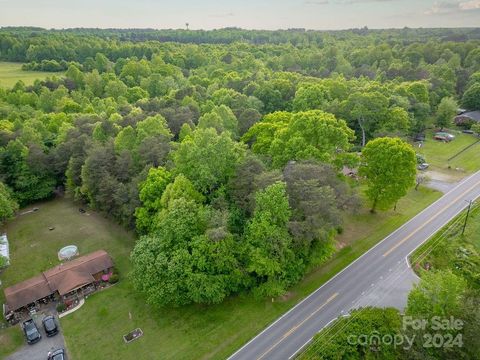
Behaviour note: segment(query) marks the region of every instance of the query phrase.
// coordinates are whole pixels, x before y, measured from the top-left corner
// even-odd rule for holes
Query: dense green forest
[[[415,182],[415,151],[403,139],[423,132],[428,126],[449,127],[459,104],[471,110],[480,109],[480,33],[478,29],[373,30],[363,29],[334,32],[305,31],[301,29],[274,32],[227,29],[214,31],[158,30],[102,30],[94,29],[46,30],[35,28],[4,28],[0,30],[0,61],[22,62],[26,70],[65,71],[65,75],[36,81],[31,87],[19,82],[11,89],[0,89],[0,188],[1,220],[11,217],[17,207],[53,196],[55,189],[65,190],[141,235],[132,254],[134,282],[151,304],[166,305],[221,302],[226,296],[248,290],[261,297],[281,295],[309,269],[327,259],[334,250],[334,236],[342,230],[341,215],[360,206],[359,193],[341,173],[342,168],[360,166],[360,174],[366,178],[372,210],[390,208]],[[394,177],[376,175],[394,168]]]

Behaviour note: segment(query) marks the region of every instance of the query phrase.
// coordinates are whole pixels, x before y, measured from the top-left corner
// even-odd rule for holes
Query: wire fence
[[[480,143],[480,139],[478,139],[478,140],[464,148],[454,155],[448,159],[447,158],[447,162],[449,162],[458,156],[479,143]]]

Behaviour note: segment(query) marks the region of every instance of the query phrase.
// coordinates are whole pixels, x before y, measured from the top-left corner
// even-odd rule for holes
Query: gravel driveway
[[[7,357],[6,360],[46,360],[49,351],[61,348],[65,348],[63,334],[61,329],[59,326],[60,333],[52,337],[47,337],[41,321],[45,315],[41,314],[35,317],[35,321],[40,332],[43,338],[38,342],[32,345],[28,345],[25,339],[25,345],[20,349],[16,352]],[[58,317],[56,317],[56,322],[59,327]],[[16,326],[21,326],[20,324]]]
[[[458,184],[458,180],[454,176],[436,171],[432,170],[428,170],[424,172],[424,173],[430,181],[427,182],[427,186],[433,189],[441,192],[446,193],[456,186]]]

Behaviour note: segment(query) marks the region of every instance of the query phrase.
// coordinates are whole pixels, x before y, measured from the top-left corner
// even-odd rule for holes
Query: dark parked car
[[[426,137],[425,134],[419,133],[420,134],[416,134],[414,137],[414,141],[425,141]]]
[[[58,349],[48,353],[48,360],[66,360],[66,355],[64,349]]]
[[[42,322],[46,333],[48,338],[55,335],[58,334],[58,327],[55,321],[55,317],[50,315],[45,317]]]
[[[37,342],[41,339],[41,335],[33,319],[30,319],[22,323],[22,327],[26,337],[28,345],[29,344],[33,344]]]

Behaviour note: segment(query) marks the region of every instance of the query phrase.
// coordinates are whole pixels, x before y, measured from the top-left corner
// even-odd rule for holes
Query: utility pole
[[[464,235],[464,233],[467,223],[468,217],[469,219],[469,215],[471,208],[471,206],[473,201],[471,200],[470,199],[469,204],[466,217],[465,220],[462,231],[462,235]]]

